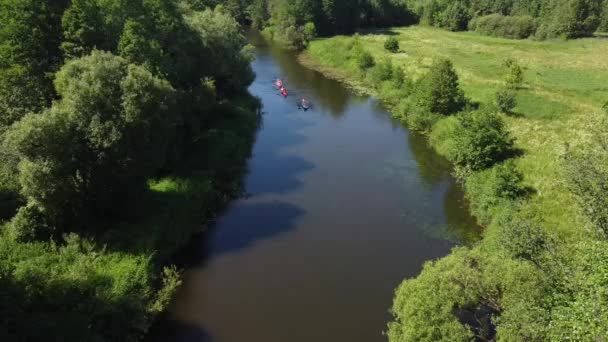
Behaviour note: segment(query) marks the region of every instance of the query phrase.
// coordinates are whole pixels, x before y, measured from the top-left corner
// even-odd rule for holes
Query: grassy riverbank
[[[454,33],[426,27],[410,27],[385,31],[367,32],[351,37],[341,36],[313,41],[301,58],[302,63],[365,92],[376,95],[392,106],[394,115],[407,121],[407,106],[403,106],[409,90],[389,79],[383,80],[382,67],[402,68],[412,87],[438,58],[447,58],[452,61],[467,99],[483,108],[492,106],[496,92],[503,87],[508,71],[504,65],[506,59],[514,60],[524,68],[524,83],[517,92],[517,105],[509,115],[501,115],[521,154],[511,160],[523,174],[523,185],[529,190],[526,198],[508,202],[492,192],[493,180],[511,176],[509,167],[499,165],[487,170],[470,173],[463,178],[474,214],[488,227],[483,241],[471,250],[458,250],[444,260],[428,264],[420,277],[406,282],[398,290],[394,310],[396,322],[391,324],[390,340],[442,339],[452,327],[453,339],[469,336],[497,336],[507,339],[536,339],[604,336],[606,326],[595,315],[603,314],[589,303],[606,301],[590,295],[601,284],[589,279],[607,273],[601,263],[588,266],[591,246],[606,242],[597,238],[587,216],[580,209],[565,180],[563,156],[567,145],[574,150],[592,144],[592,128],[598,126],[602,105],[608,98],[608,60],[601,57],[608,55],[608,42],[597,39],[535,42],[486,37],[473,33]],[[442,117],[427,131],[432,145],[440,153],[447,153],[451,143],[445,140],[446,134],[455,124],[454,117]],[[474,282],[459,290],[459,286],[439,289],[440,297],[424,291],[434,283],[467,282]],[[396,38],[401,46],[397,54],[386,51],[383,45],[389,36]],[[372,55],[376,65],[362,68],[360,56],[364,51]],[[539,245],[543,256],[541,262],[529,253]],[[582,315],[586,309],[594,316],[585,326]],[[475,278],[455,280],[455,273],[462,277],[467,269]],[[500,280],[484,279],[499,270],[502,275]],[[542,230],[527,228],[538,225]],[[522,252],[509,255],[514,249]],[[505,248],[510,243],[520,245]],[[420,318],[417,328],[411,329]]]

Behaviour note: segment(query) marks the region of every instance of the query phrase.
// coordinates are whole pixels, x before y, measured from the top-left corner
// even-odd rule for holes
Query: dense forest
[[[157,0],[70,0],[61,1],[9,0],[0,3],[0,196],[0,340],[7,341],[59,340],[63,341],[136,340],[142,337],[155,315],[163,310],[180,280],[175,268],[163,268],[172,253],[231,197],[239,194],[239,182],[257,125],[257,101],[246,92],[254,77],[250,64],[252,58],[239,24],[225,11],[199,8],[189,1]]]
[[[598,31],[608,31],[608,2],[604,0],[468,0],[292,0],[198,0],[199,6],[222,4],[230,13],[242,23],[249,24],[257,28],[267,28],[270,34],[288,42],[298,48],[303,48],[313,35],[326,36],[341,34],[351,34],[357,30],[373,27],[403,26],[417,23],[435,26],[454,31],[472,30],[485,34],[518,39],[532,37],[539,39],[560,37],[569,38],[589,36]]]

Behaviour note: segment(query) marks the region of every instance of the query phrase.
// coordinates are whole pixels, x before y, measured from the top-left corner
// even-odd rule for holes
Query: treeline
[[[484,34],[514,38],[525,38],[533,36],[540,39],[557,37],[574,38],[590,36],[597,31],[608,31],[608,1],[604,0],[405,0],[405,4],[416,16],[421,24],[436,26],[455,31],[460,31],[470,29]]]
[[[243,23],[261,30],[266,28],[266,32],[273,37],[287,42],[297,48],[304,48],[310,39],[316,36],[328,36],[340,34],[350,34],[359,29],[371,27],[383,27],[414,24],[414,18],[403,4],[403,0],[194,0],[199,2],[200,6],[213,5],[220,5],[229,11]]]
[[[249,24],[258,29],[267,28],[269,34],[288,42],[297,48],[304,48],[314,35],[327,36],[339,34],[351,34],[357,30],[373,27],[403,26],[417,23],[439,27],[454,31],[472,30],[483,34],[518,39],[531,37],[542,39],[558,37],[573,38],[590,36],[597,31],[608,31],[608,1],[603,0],[410,0],[263,0],[195,0],[200,7],[221,5],[244,24]]]
[[[0,339],[9,341],[51,340],[136,340],[144,334],[155,314],[163,310],[180,280],[175,270],[160,268],[175,249],[228,199],[238,192],[238,182],[256,130],[258,102],[246,93],[254,77],[244,35],[238,22],[224,9],[206,9],[196,1],[150,0],[8,0],[0,3],[0,248]]]

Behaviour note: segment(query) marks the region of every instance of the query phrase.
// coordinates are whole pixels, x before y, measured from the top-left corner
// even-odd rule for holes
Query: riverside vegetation
[[[474,246],[457,248],[446,258],[426,264],[418,277],[405,281],[397,290],[393,308],[394,321],[389,324],[388,335],[391,341],[433,340],[596,340],[608,335],[606,281],[608,275],[606,191],[608,184],[607,136],[608,128],[607,93],[608,65],[600,56],[608,54],[608,44],[596,39],[538,42],[485,37],[474,33],[452,33],[427,27],[392,29],[388,35],[371,31],[350,37],[341,36],[313,41],[302,57],[304,63],[379,97],[411,128],[428,136],[429,142],[438,152],[454,163],[456,174],[465,188],[472,212],[486,228],[482,241]]]
[[[418,277],[407,280],[397,289],[387,334],[390,341],[483,341],[600,340],[608,336],[607,249],[608,132],[608,65],[603,57],[608,54],[608,44],[601,39],[553,40],[588,37],[608,29],[608,2],[599,0],[475,1],[394,0],[349,2],[349,9],[340,6],[346,2],[306,0],[292,1],[264,1],[263,20],[252,20],[270,37],[307,51],[301,55],[302,63],[382,99],[411,129],[426,135],[433,148],[455,164],[455,173],[465,189],[472,213],[486,229],[482,240],[473,246],[459,247],[443,259],[427,263]],[[410,28],[383,30],[379,27],[420,23]],[[356,35],[311,40],[314,35],[352,34]],[[491,36],[530,40],[508,40]],[[462,34],[447,31],[476,31]]]
[[[155,316],[165,308],[180,283],[179,271],[169,265],[171,255],[220,210],[229,199],[240,194],[240,181],[257,126],[259,103],[246,92],[254,77],[250,65],[251,57],[239,25],[224,9],[195,9],[193,2],[165,0],[79,0],[67,1],[8,0],[0,3],[0,196],[0,339],[4,341],[130,341],[142,339]]]

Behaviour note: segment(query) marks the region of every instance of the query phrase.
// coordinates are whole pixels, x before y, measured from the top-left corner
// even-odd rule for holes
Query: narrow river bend
[[[462,194],[451,177],[449,165],[426,146],[423,139],[410,133],[399,123],[393,120],[376,99],[353,94],[342,85],[298,64],[293,53],[265,44],[257,37],[252,37],[257,46],[253,67],[258,77],[249,90],[262,99],[265,112],[245,182],[249,197],[234,202],[212,230],[192,243],[194,261],[184,277],[184,284],[168,314],[176,322],[151,340],[174,341],[254,342],[366,342],[383,341],[394,290],[404,278],[417,276],[424,262],[446,255],[455,244],[463,243],[476,233],[476,226],[467,211]],[[273,77],[285,77],[290,97],[284,100],[273,86]],[[306,96],[314,105],[314,111],[298,111],[295,100]]]

